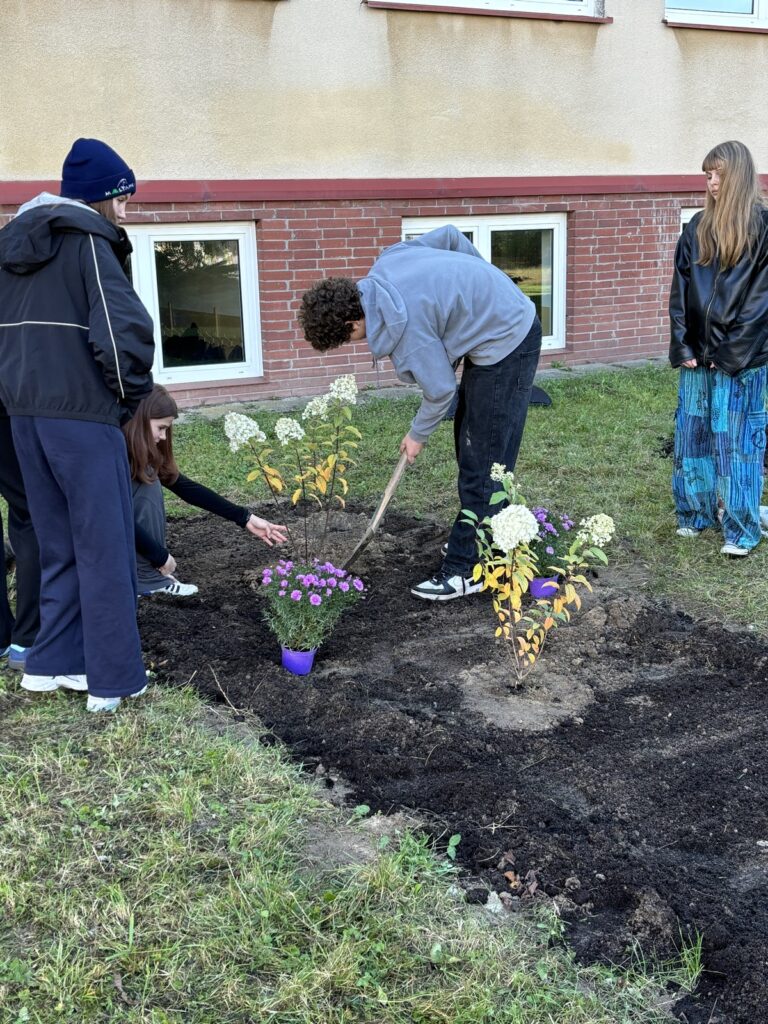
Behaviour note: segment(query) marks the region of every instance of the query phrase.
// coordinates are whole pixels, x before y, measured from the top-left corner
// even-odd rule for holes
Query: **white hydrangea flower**
[[[328,414],[328,409],[331,396],[327,395],[317,396],[309,401],[302,414],[302,419],[305,420],[316,417],[325,420]]]
[[[330,397],[337,399],[346,405],[356,405],[358,390],[354,374],[347,374],[339,377],[330,385]]]
[[[287,445],[291,440],[301,441],[306,434],[297,420],[287,417],[280,417],[275,424],[275,434],[283,446]]]
[[[506,507],[502,511],[491,517],[490,521],[493,540],[494,544],[507,555],[521,545],[531,542],[538,534],[538,524],[533,514],[525,505],[514,504]]]
[[[266,436],[255,420],[243,414],[230,412],[224,416],[224,431],[230,442],[230,448],[233,453],[245,445],[252,439],[258,442],[266,441]]]
[[[581,529],[577,535],[577,539],[581,542],[588,545],[601,548],[609,544],[615,533],[615,522],[610,516],[600,513],[581,520],[580,525]]]

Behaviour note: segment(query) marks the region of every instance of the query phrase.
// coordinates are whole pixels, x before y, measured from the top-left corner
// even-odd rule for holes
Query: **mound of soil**
[[[370,585],[367,599],[350,610],[306,677],[292,677],[280,667],[280,650],[262,620],[262,598],[252,585],[253,572],[275,555],[230,524],[208,517],[171,523],[171,545],[183,578],[200,584],[200,595],[182,602],[160,597],[141,601],[140,624],[146,653],[165,681],[194,684],[206,695],[254,711],[306,767],[376,811],[416,810],[435,837],[462,834],[457,853],[469,899],[484,901],[493,889],[511,909],[544,895],[555,899],[569,923],[568,940],[582,958],[624,963],[636,942],[646,955],[671,956],[683,937],[703,933],[705,975],[694,997],[679,1001],[676,1011],[687,1023],[755,1024],[765,1018],[768,999],[768,793],[766,782],[768,648],[756,638],[631,595],[608,573],[602,573],[581,612],[549,641],[543,658],[521,689],[514,688],[506,651],[493,640],[494,620],[487,595],[437,605],[412,598],[407,589],[439,564],[443,527],[392,513],[356,568]],[[366,518],[352,514],[335,519],[332,547],[350,552]]]

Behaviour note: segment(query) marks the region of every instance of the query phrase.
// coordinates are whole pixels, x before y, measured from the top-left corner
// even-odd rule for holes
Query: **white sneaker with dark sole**
[[[698,529],[685,527],[680,527],[676,530],[676,534],[681,537],[688,538],[694,538],[699,536],[702,531]]]
[[[87,677],[83,675],[58,675],[50,676],[25,674],[21,681],[21,687],[30,692],[52,692],[60,688],[81,691],[87,691]]]
[[[720,550],[721,554],[733,557],[745,557],[750,553],[750,549],[745,548],[729,543],[725,543]]]
[[[449,575],[445,571],[441,571],[433,577],[416,586],[411,588],[411,594],[421,599],[435,601],[447,601],[480,592],[483,588],[483,581],[474,582],[472,577],[464,577],[460,575]]]
[[[90,712],[115,712],[121,703],[123,698],[119,697],[111,697],[103,698],[89,695],[87,700],[86,709]],[[141,696],[147,692],[147,686],[145,686],[139,691],[127,696],[131,699]]]

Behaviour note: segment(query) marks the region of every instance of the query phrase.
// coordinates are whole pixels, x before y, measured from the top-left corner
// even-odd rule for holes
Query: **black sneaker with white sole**
[[[440,570],[435,576],[418,585],[411,588],[411,594],[422,599],[434,601],[446,601],[480,592],[483,588],[483,581],[474,582],[471,576],[453,575],[449,571]]]

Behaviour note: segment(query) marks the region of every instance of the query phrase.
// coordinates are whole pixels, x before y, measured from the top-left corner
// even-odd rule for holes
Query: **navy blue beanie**
[[[136,192],[136,183],[134,173],[120,156],[108,145],[96,139],[79,138],[75,141],[63,164],[60,192],[62,197],[81,200],[91,203]]]

